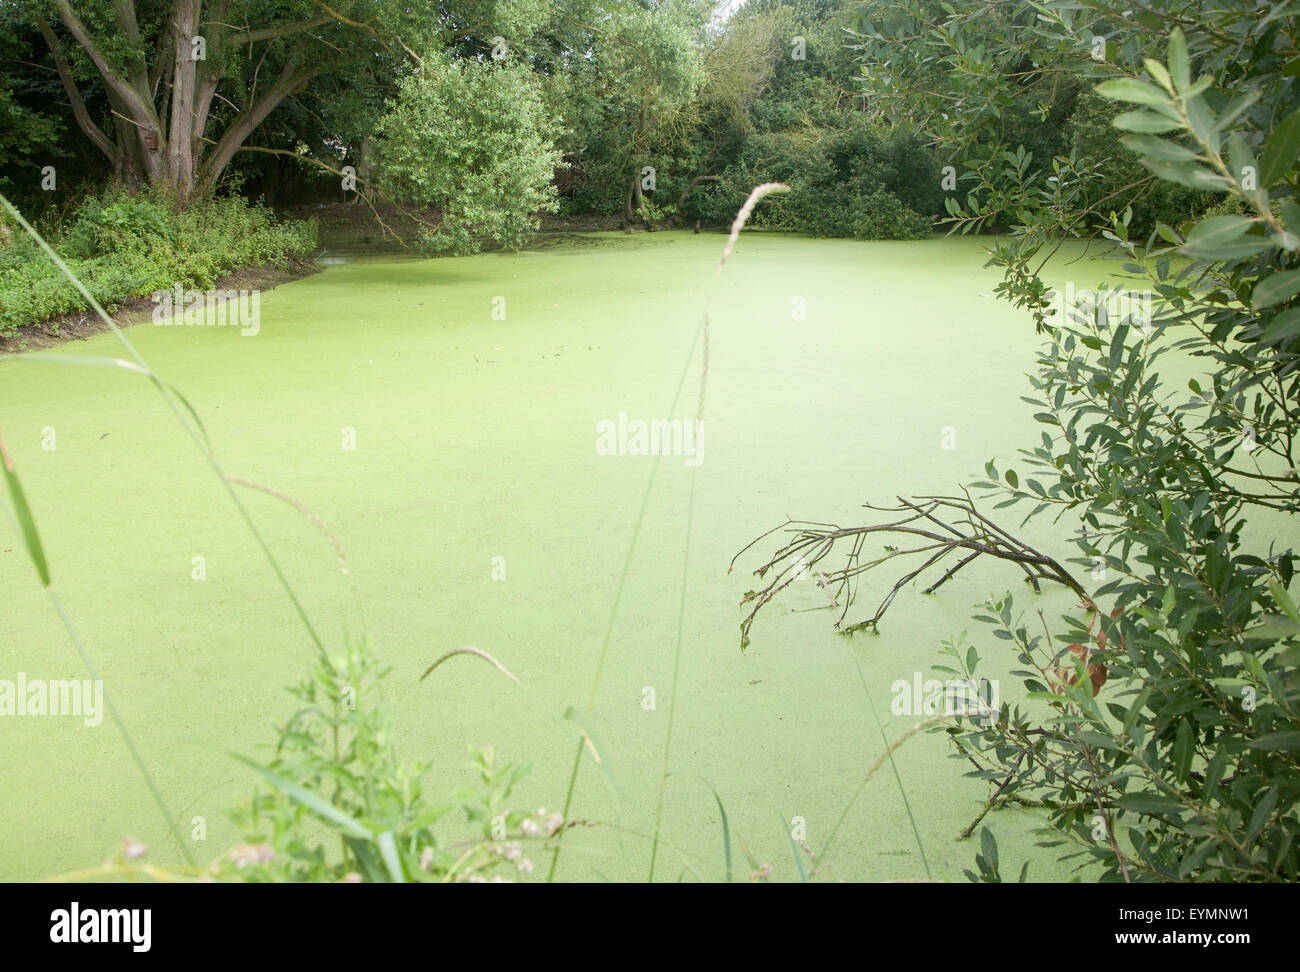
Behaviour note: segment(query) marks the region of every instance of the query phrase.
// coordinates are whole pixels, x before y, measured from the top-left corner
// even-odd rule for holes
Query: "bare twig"
[[[981,554],[1017,564],[1037,591],[1040,580],[1053,581],[1086,598],[1084,588],[1059,562],[1024,543],[978,512],[969,496],[921,496],[909,500],[899,497],[899,507],[889,507],[864,504],[865,508],[878,512],[904,515],[884,523],[846,528],[831,524],[790,520],[757,538],[733,558],[731,569],[744,553],[774,533],[782,530],[796,535],[753,573],[762,579],[775,569],[775,574],[761,590],[747,592],[741,603],[754,605],[742,624],[742,645],[748,645],[749,632],[760,608],[796,580],[805,576],[843,540],[852,542],[843,567],[835,571],[817,570],[821,584],[837,603],[842,592],[845,596],[837,628],[842,626],[856,594],[855,585],[863,574],[898,557],[923,557],[921,564],[896,580],[870,619],[843,628],[847,633],[876,627],[901,588],[956,551],[968,551],[964,557],[924,590],[930,594]],[[885,544],[882,554],[872,557],[863,556],[867,538],[874,534],[917,538],[920,542],[904,549]]]

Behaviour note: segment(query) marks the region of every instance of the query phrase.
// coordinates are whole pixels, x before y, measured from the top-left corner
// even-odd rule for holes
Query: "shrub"
[[[845,127],[815,142],[786,132],[757,135],[746,143],[738,159],[723,173],[717,187],[701,194],[695,205],[701,219],[722,223],[742,205],[751,186],[766,181],[782,181],[792,186],[789,195],[769,198],[754,215],[755,224],[820,236],[865,239],[914,239],[932,234],[930,216],[938,212],[940,196],[937,166],[923,147],[899,133],[885,137],[860,116],[849,116]]]
[[[163,197],[131,195],[112,189],[100,197],[88,197],[64,223],[64,229],[50,242],[100,303],[110,307],[130,297],[144,297],[157,290],[171,288],[177,281],[187,287],[208,288],[224,275],[246,267],[308,255],[316,246],[315,222],[277,222],[270,210],[237,196],[217,198],[176,212]],[[0,251],[0,334],[66,313],[85,309],[85,301],[73,286],[23,233]]]
[[[434,251],[462,253],[477,252],[488,239],[512,248],[522,245],[538,226],[537,212],[556,210],[552,175],[561,155],[550,147],[556,126],[544,111],[540,86],[524,64],[466,63],[431,53],[421,74],[404,79],[380,124],[381,135],[376,144],[376,165],[380,187],[398,201],[438,208],[442,224],[425,236],[426,245]]]

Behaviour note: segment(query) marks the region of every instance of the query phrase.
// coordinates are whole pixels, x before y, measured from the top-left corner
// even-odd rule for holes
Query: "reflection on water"
[[[484,251],[513,255],[523,252],[544,251],[585,250],[615,243],[623,247],[640,245],[648,242],[649,234],[637,234],[630,236],[617,232],[594,232],[542,231],[518,251],[490,244],[484,246]],[[366,262],[389,262],[433,258],[435,254],[424,252],[417,246],[404,247],[390,240],[371,242],[348,241],[337,245],[326,245],[314,259],[317,263],[325,266]],[[663,243],[672,242],[664,232],[657,241]]]
[[[395,244],[387,243],[378,243],[364,246],[352,245],[344,247],[327,247],[315,256],[315,262],[323,266],[370,262],[390,262],[423,259],[428,257],[414,248],[403,248]]]

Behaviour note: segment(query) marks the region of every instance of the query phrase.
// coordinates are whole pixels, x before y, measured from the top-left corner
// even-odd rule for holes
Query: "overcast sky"
[[[745,2],[745,0],[719,0],[716,6],[716,18],[720,20],[725,19]]]

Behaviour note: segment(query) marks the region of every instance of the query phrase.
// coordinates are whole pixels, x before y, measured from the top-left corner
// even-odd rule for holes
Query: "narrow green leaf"
[[[1181,93],[1185,93],[1190,86],[1190,65],[1185,37],[1180,27],[1175,27],[1170,35],[1167,52],[1170,73],[1176,89]]]
[[[1149,74],[1165,89],[1172,91],[1172,85],[1170,76],[1164,65],[1153,59],[1149,58],[1144,60],[1144,65]]]
[[[1180,719],[1178,726],[1174,750],[1174,763],[1175,775],[1178,780],[1184,782],[1188,780],[1194,750],[1191,723],[1186,719]]]
[[[401,863],[393,831],[388,830],[378,836],[378,845],[382,858],[394,883],[407,883],[407,878]]]
[[[1209,191],[1226,191],[1231,185],[1229,180],[1195,164],[1189,163],[1176,163],[1144,157],[1139,160],[1144,167],[1164,180],[1175,182],[1193,189]]]
[[[569,707],[564,714],[564,718],[573,722],[579,727],[586,747],[604,776],[616,804],[622,803],[617,783],[604,750],[594,732],[579,712],[574,707]]]
[[[1272,320],[1265,332],[1261,335],[1260,342],[1266,346],[1272,346],[1300,335],[1300,308],[1291,308],[1280,313]]]
[[[1195,161],[1200,157],[1190,149],[1167,140],[1144,134],[1135,134],[1121,137],[1120,141],[1131,150],[1155,159],[1178,162]]]
[[[1177,129],[1182,129],[1182,123],[1153,112],[1124,112],[1117,115],[1112,123],[1118,129],[1122,131],[1139,131],[1143,133],[1158,135]]]
[[[998,865],[998,852],[994,835],[989,828],[986,826],[981,828],[981,852],[983,856],[988,863],[991,870],[996,872]]]
[[[1219,117],[1215,124],[1215,131],[1224,131],[1236,122],[1242,114],[1258,101],[1261,96],[1260,91],[1256,89],[1245,93],[1230,104]]]
[[[1259,177],[1259,183],[1262,188],[1270,188],[1282,181],[1295,166],[1300,152],[1300,108],[1283,119],[1268,141],[1262,156]]]
[[[1256,310],[1261,310],[1289,299],[1300,291],[1300,269],[1275,272],[1259,281],[1255,286],[1252,292],[1251,305]]]
[[[1272,815],[1276,807],[1278,799],[1278,787],[1272,787],[1258,803],[1252,816],[1246,832],[1245,841],[1247,845],[1253,843],[1259,836],[1268,820]]]
[[[1184,809],[1180,801],[1168,796],[1152,792],[1127,794],[1119,798],[1117,802],[1123,810],[1150,815],[1161,815],[1176,814]]]
[[[728,817],[722,802],[717,792],[713,790],[713,794],[720,810],[724,845],[724,855],[727,883],[732,883],[733,876],[732,855]]]
[[[1300,731],[1279,731],[1281,732],[1270,733],[1250,741],[1249,748],[1269,751],[1300,751]]]
[[[1247,232],[1253,224],[1248,217],[1237,215],[1222,215],[1211,217],[1200,222],[1192,229],[1187,238],[1187,246],[1200,245],[1211,247],[1233,240]]]
[[[18,478],[12,458],[0,438],[0,461],[17,522],[23,537],[28,556],[34,566],[43,587],[49,588],[51,583],[50,571],[36,525],[25,495]]]
[[[238,760],[251,768],[277,789],[327,821],[333,822],[350,835],[372,842],[376,839],[366,827],[320,796],[282,777],[268,769],[238,754],[231,754]]]
[[[799,848],[795,843],[792,833],[782,820],[782,825],[786,832],[787,837],[789,841],[797,872],[801,883],[808,883],[808,877],[802,860],[799,853]]]
[[[1121,113],[1112,121],[1113,126],[1121,130],[1133,132],[1158,134],[1180,129],[1184,126],[1180,122],[1152,112],[1143,110]]]
[[[1300,611],[1288,592],[1275,578],[1269,577],[1267,583],[1268,588],[1275,601],[1284,613],[1296,624],[1300,624]]]
[[[1148,105],[1162,105],[1167,106],[1171,104],[1169,96],[1151,84],[1136,79],[1122,78],[1104,82],[1096,86],[1097,93],[1108,99]]]
[[[1108,355],[1108,370],[1112,373],[1116,372],[1123,355],[1125,348],[1124,344],[1129,328],[1128,324],[1117,327],[1112,337]]]
[[[1300,636],[1300,625],[1288,618],[1281,615],[1268,614],[1264,616],[1260,621],[1246,629],[1243,633],[1246,637],[1271,640],[1280,640],[1286,638]]]

